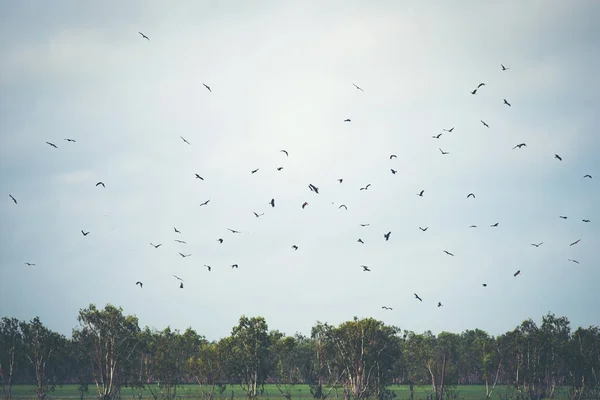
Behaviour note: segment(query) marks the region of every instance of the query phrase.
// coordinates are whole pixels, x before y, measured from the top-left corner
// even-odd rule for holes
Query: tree
[[[42,399],[46,398],[47,392],[49,386],[48,371],[53,358],[56,354],[65,344],[65,339],[63,336],[51,331],[43,325],[38,317],[36,317],[28,323],[24,322],[20,322],[20,327],[24,344],[23,349],[24,355],[33,367],[36,381],[36,395],[38,399]]]
[[[189,360],[188,367],[190,373],[199,385],[203,399],[207,396],[209,400],[213,400],[215,389],[218,385],[221,393],[225,390],[225,386],[219,383],[224,378],[225,354],[224,348],[227,346],[225,339],[218,342],[209,342],[205,340],[200,343],[198,354],[194,356]],[[204,390],[206,384],[210,389],[207,395]]]
[[[20,329],[20,322],[15,318],[3,317],[0,323],[0,380],[4,399],[12,399],[12,385],[16,367],[16,354],[21,351],[23,344],[22,335]]]
[[[273,357],[273,375],[276,387],[283,396],[289,400],[292,396],[292,388],[303,380],[303,366],[306,362],[306,354],[302,352],[301,342],[304,338],[298,335],[297,337],[286,336],[277,331],[271,333],[271,342],[272,348],[271,353]]]
[[[139,334],[138,319],[134,316],[124,316],[121,308],[117,308],[109,304],[105,306],[104,310],[98,310],[95,305],[91,304],[88,308],[80,310],[78,318],[80,329],[73,332],[74,339],[79,345],[82,352],[88,359],[93,380],[96,386],[98,399],[107,400],[120,396],[121,386],[126,382],[124,372],[131,367],[132,356],[138,344],[137,335]]]

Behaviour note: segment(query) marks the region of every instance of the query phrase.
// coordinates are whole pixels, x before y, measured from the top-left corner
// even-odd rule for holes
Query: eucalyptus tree
[[[23,339],[19,321],[15,318],[3,317],[0,321],[0,383],[2,387],[2,392],[5,399],[12,399],[12,385],[16,370],[19,366],[19,362],[18,358],[21,354],[23,346]]]
[[[224,373],[226,360],[225,358],[227,347],[230,343],[225,338],[218,342],[209,342],[205,340],[200,343],[198,349],[198,353],[189,359],[187,368],[190,374],[200,387],[202,399],[208,398],[210,400],[214,398],[216,388],[221,393],[225,390],[226,386],[222,383],[225,379]],[[208,391],[204,390],[208,387]]]

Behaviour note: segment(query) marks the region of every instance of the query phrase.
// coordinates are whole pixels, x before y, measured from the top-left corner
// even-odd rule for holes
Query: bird
[[[255,212],[253,212],[256,218],[260,217],[261,216],[265,214],[263,213],[259,214]]]
[[[142,287],[143,289],[143,283],[139,281],[135,283],[137,284],[135,285],[139,285],[141,289]]]
[[[587,178],[592,179],[592,176],[588,174],[587,174],[583,176],[583,178]]]
[[[251,169],[251,174],[256,174],[254,173],[258,172],[259,168],[256,169],[252,170]]]
[[[451,253],[446,250],[444,250],[442,251],[448,255],[453,256],[455,255]]]
[[[82,229],[81,232],[83,235],[84,236],[86,236],[91,232],[87,231],[89,232],[84,232]]]
[[[572,246],[579,243],[581,239],[579,239],[574,242],[569,245]]]
[[[438,306],[438,308],[443,306],[441,302],[438,302],[437,308]]]
[[[338,209],[341,209],[342,207],[346,209],[347,210],[348,209],[346,205],[343,204],[339,206]]]
[[[480,120],[483,125],[488,128],[489,128],[489,125],[485,122],[482,120]]]
[[[451,127],[453,128],[446,130],[448,129],[443,129],[443,131],[447,132],[452,133],[455,127]]]
[[[339,178],[339,179],[336,180],[341,184],[343,182],[343,178]]]
[[[360,188],[361,192],[363,190],[368,190],[368,189],[371,185],[370,183],[368,184],[364,187]]]
[[[423,197],[424,190],[421,190],[417,195],[421,197]]]
[[[239,270],[239,268],[238,264],[232,264],[231,266],[232,270],[234,268],[238,268]]]
[[[487,287],[487,284],[485,283],[482,284],[483,287]]]
[[[217,241],[220,241],[218,242],[222,244],[223,243],[223,239],[221,238],[217,239]]]
[[[485,83],[481,83],[476,87],[479,88],[483,86],[485,86]]]
[[[212,92],[211,88],[207,85],[203,83],[203,86],[210,92]]]
[[[181,282],[179,288],[182,289],[184,288],[184,286],[183,282]]]
[[[565,216],[559,216],[559,218],[567,220],[566,219],[569,217]]]
[[[391,231],[385,234],[384,235],[385,240],[388,241],[390,237],[391,233]]]
[[[183,279],[175,275],[172,276],[181,281],[183,281]]]
[[[432,138],[436,139],[440,139],[440,138],[442,135],[442,133],[440,133],[437,135],[432,136]]]
[[[209,200],[207,200],[204,202],[200,204],[200,206],[204,206],[208,204],[210,202],[210,198]]]
[[[161,246],[163,244],[159,244],[155,245],[154,244],[150,242],[150,245],[154,247],[155,248],[157,248]]]
[[[414,294],[415,298],[420,301],[422,302],[422,300],[415,292]]]
[[[351,119],[345,119],[344,122],[351,122]]]
[[[291,246],[294,250],[298,250],[298,246],[297,245],[293,245]]]
[[[364,244],[364,241],[360,238],[356,241],[363,244]]]
[[[498,221],[497,223],[490,225],[490,227],[498,227],[498,223],[499,225]]]
[[[9,196],[15,204],[18,204],[16,199],[10,194],[9,195]]]
[[[533,246],[537,248],[538,247],[542,245],[544,243],[542,242],[538,243],[540,244],[531,244],[531,246]]]
[[[185,258],[190,256],[193,254],[188,254],[186,255],[180,252],[179,251],[179,255],[183,258]]]
[[[141,32],[138,32],[142,37],[143,38],[147,39],[149,42],[149,39],[146,35]]]
[[[283,167],[277,167],[277,171],[280,171],[285,168]]]
[[[519,149],[523,147],[526,147],[526,144],[524,143],[519,143],[521,144],[517,144],[514,148],[513,146],[513,150],[519,148]]]
[[[364,90],[355,84],[353,82],[353,84],[357,90],[363,91],[364,93]]]
[[[235,234],[238,233],[242,233],[239,231],[235,230],[228,228],[227,228],[228,230]]]
[[[427,231],[428,227],[422,228],[423,227],[419,227],[420,230],[424,232]]]
[[[391,310],[389,311],[393,310],[391,307],[383,306],[380,308],[387,310]]]
[[[559,160],[560,161],[562,161],[562,157],[557,154],[555,154],[554,157],[555,158]]]
[[[477,93],[477,89],[475,89],[469,93],[473,94],[471,95],[475,95]]]
[[[515,277],[519,275],[520,275],[521,271],[520,270],[516,271],[513,275]]]
[[[31,266],[36,266],[36,264],[35,263],[25,262],[26,265]]]
[[[582,219],[582,222],[587,223],[592,222],[588,219]]]
[[[174,227],[175,234],[176,233],[181,233],[179,230],[178,231],[176,227]]]
[[[188,243],[182,240],[176,239],[173,241],[175,241],[182,244],[186,244]]]
[[[568,259],[568,261],[573,262],[578,264],[580,263],[576,260],[572,259]]]
[[[363,272],[369,272],[371,271],[368,266],[364,265],[361,265],[362,269],[363,267]]]
[[[444,152],[440,147],[439,149],[442,154],[442,155],[449,154],[449,152]]]
[[[393,154],[391,154],[389,158],[390,160],[394,158],[397,158],[397,155]]]
[[[183,141],[189,145],[190,145],[190,142],[189,142],[184,138],[181,136],[180,137]]]
[[[47,142],[45,143],[55,148],[56,148],[58,147],[54,144],[50,142]]]
[[[467,198],[471,197],[475,198],[475,197],[474,193],[469,193],[467,196]]]
[[[195,175],[196,179],[204,180],[204,178],[200,176],[200,175],[196,173]]]
[[[365,224],[360,224],[361,227],[366,227],[370,225],[369,223]]]
[[[312,184],[309,184],[308,186],[310,190],[318,194],[319,194],[319,188]]]
[[[302,209],[304,209],[308,204],[308,202],[304,202],[302,205]]]
[[[396,174],[397,172],[397,170],[391,169],[392,174]]]
[[[211,266],[205,264],[204,266],[206,267],[209,272],[210,272],[212,268],[211,267]]]
[[[509,70],[510,68],[505,67],[503,64],[501,64],[502,70],[503,71]]]
[[[470,225],[469,228],[475,228],[478,226],[476,225]]]
[[[101,185],[101,186],[105,188],[105,184],[104,183],[100,181],[101,182],[96,183],[95,187],[96,186],[97,187]]]
[[[508,106],[512,106],[511,105],[506,99],[503,99],[504,104]]]
[[[285,153],[286,156],[289,156],[288,152],[286,150],[283,149],[279,151]]]
[[[77,142],[73,139],[67,138],[63,139],[68,142]]]
[[[275,200],[273,199],[268,203],[273,207],[275,207]]]

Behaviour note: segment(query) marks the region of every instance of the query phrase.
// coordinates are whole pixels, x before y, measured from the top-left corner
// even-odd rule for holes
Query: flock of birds
[[[441,133],[431,137],[434,139],[440,139],[443,134],[448,134],[453,132],[455,127],[448,129],[443,129]],[[475,96],[479,90],[487,84],[483,82],[478,84],[476,88],[469,92]],[[311,183],[308,187],[310,191],[319,194],[319,188]],[[179,288],[184,289],[184,280],[176,275],[172,276],[179,281]],[[526,143],[519,143],[513,147],[513,150],[520,149],[527,146]],[[392,232],[390,231],[383,234],[383,239],[389,242]],[[371,272],[370,267],[366,265],[360,265],[363,272]],[[277,205],[274,198],[267,203],[273,208]],[[106,188],[106,186],[104,182],[100,181],[94,186]],[[235,229],[227,228],[232,234],[240,234],[241,232]],[[422,298],[417,293],[413,293],[416,300],[423,302]],[[65,142],[76,143],[76,140],[71,138],[64,138]],[[543,241],[539,243],[533,243],[530,245],[537,248],[543,245]],[[361,191],[368,190],[371,185],[370,183],[359,189]],[[11,194],[9,194],[10,199],[16,204],[18,204],[17,199]],[[81,230],[81,234],[86,238],[91,232]],[[46,144],[56,149],[59,147],[55,144],[47,141]],[[162,244],[156,244],[149,242],[154,249],[158,249]],[[284,149],[279,151],[289,158],[289,152]],[[394,308],[383,305],[381,309],[390,311]],[[479,120],[485,128],[491,128],[485,121]],[[558,154],[554,154],[555,159],[562,162],[562,157]],[[193,254],[178,253],[183,258],[189,257]],[[212,92],[211,87],[203,82],[203,86],[210,92]],[[188,145],[192,144],[182,136],[180,136],[181,140]],[[362,88],[353,83],[353,85],[358,91],[365,92]],[[439,148],[441,155],[448,155],[450,153]],[[421,190],[416,196],[424,197],[425,190]],[[578,239],[570,244],[570,246],[577,245],[582,239]],[[143,39],[150,40],[144,33],[138,32]],[[591,174],[585,174],[582,179],[592,179]],[[465,197],[475,199],[475,193],[470,193]],[[511,103],[504,99],[502,104],[511,107]],[[513,274],[514,278],[520,275],[522,271],[518,270]],[[205,179],[198,174],[195,174],[195,178],[203,181]],[[455,255],[446,250],[442,251],[447,255],[453,257]],[[210,199],[200,204],[200,206],[208,206]],[[302,210],[310,204],[307,201],[301,205]],[[253,212],[257,219],[265,214]],[[185,240],[174,239],[177,243],[186,244]],[[212,266],[204,264],[208,272],[212,271]],[[135,284],[143,289],[143,282],[137,281]],[[258,173],[259,167],[250,171],[251,174]],[[347,210],[346,204],[341,204],[338,208]],[[298,246],[294,244],[290,247],[295,251],[298,251]],[[490,225],[491,229],[499,226],[499,222]],[[428,227],[419,227],[422,232],[428,231]],[[239,268],[238,264],[232,264],[230,268],[234,269]],[[389,159],[391,160],[398,157],[394,154],[390,154]],[[361,223],[360,227],[368,227],[370,223]],[[175,234],[182,234],[177,228],[173,227]],[[501,64],[502,71],[506,71],[510,69]],[[35,266],[35,263],[25,262],[26,266]],[[342,121],[345,123],[351,123],[351,119],[347,118]],[[225,240],[218,237],[217,241],[222,244]],[[571,259],[567,261],[579,264],[579,261]],[[341,185],[344,179],[340,177],[337,181]],[[583,223],[590,223],[590,219],[583,219]],[[363,244],[365,242],[359,237],[357,242]],[[397,170],[391,168],[391,173],[396,174]],[[562,215],[558,217],[562,219],[567,219],[567,216]],[[438,302],[436,307],[443,307],[442,303]],[[477,228],[477,225],[470,225],[469,228]],[[284,167],[277,167],[277,171],[281,171]],[[482,283],[483,288],[487,287],[487,283]]]

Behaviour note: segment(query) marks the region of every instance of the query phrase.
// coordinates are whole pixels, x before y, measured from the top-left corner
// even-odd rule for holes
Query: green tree
[[[221,394],[225,389],[225,385],[221,384],[221,381],[224,380],[225,358],[225,353],[223,350],[226,345],[226,341],[214,342],[209,342],[205,340],[200,343],[198,354],[192,357],[188,362],[188,368],[191,375],[200,387],[201,394],[203,399],[207,397],[209,400],[213,400],[216,387]],[[209,388],[208,394],[204,391],[205,386]]]
[[[19,320],[13,318],[3,317],[0,321],[0,383],[2,386],[3,397],[6,399],[12,399],[12,390],[13,378],[15,375],[15,371],[18,365],[17,359],[17,355],[21,353],[23,346],[23,340]]]

